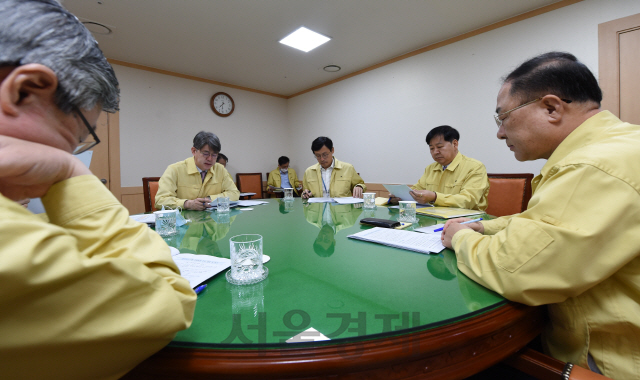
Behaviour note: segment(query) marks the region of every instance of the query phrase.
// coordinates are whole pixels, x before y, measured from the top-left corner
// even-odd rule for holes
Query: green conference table
[[[132,379],[186,379],[209,378],[233,379],[306,378],[377,378],[382,379],[463,378],[489,367],[514,353],[539,334],[545,321],[543,310],[510,302],[474,282],[457,270],[455,254],[448,249],[437,255],[427,255],[347,238],[351,234],[369,228],[358,221],[366,216],[397,220],[398,210],[378,206],[377,210],[362,210],[361,205],[309,204],[297,197],[291,204],[279,199],[270,199],[267,205],[254,206],[250,211],[233,210],[227,215],[201,211],[184,211],[183,215],[192,222],[179,228],[178,234],[164,239],[182,252],[229,257],[229,238],[241,234],[259,234],[263,236],[264,255],[270,255],[268,278],[259,284],[240,286],[228,284],[223,272],[208,280],[208,288],[198,296],[193,325],[188,329],[180,332],[168,346],[142,363],[126,376]],[[285,341],[310,328],[315,329],[331,340],[313,341],[298,338],[293,344]],[[419,226],[437,224],[439,220],[419,215]]]

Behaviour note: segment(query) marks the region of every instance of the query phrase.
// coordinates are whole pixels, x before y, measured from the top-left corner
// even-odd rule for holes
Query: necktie
[[[206,171],[203,171],[201,172],[202,182],[204,182],[205,177],[207,173]]]

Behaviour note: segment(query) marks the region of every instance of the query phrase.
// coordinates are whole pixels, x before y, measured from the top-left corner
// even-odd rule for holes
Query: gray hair
[[[219,138],[214,134],[209,132],[201,131],[193,138],[193,147],[199,150],[205,146],[209,146],[215,153],[219,153],[221,150],[221,144]]]
[[[33,63],[39,63],[53,70],[57,76],[58,84],[55,97],[57,106],[65,113],[70,113],[74,107],[90,110],[99,104],[105,112],[114,112],[118,110],[119,96],[118,82],[112,67],[107,61],[91,34],[77,18],[66,10],[56,0],[0,0],[0,19],[2,23],[0,30],[0,67],[18,66]]]

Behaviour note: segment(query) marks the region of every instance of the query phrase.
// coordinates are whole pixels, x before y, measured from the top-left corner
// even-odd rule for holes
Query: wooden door
[[[91,160],[90,169],[94,175],[101,179],[118,200],[121,201],[120,161],[119,132],[119,113],[111,114],[102,112],[97,122],[97,127],[96,132],[101,142],[97,146],[93,148],[93,155]]]
[[[603,91],[603,109],[607,109],[624,121],[640,125],[640,78],[640,72],[638,68],[640,64],[640,14],[634,15],[604,23],[599,25],[599,77],[600,85]]]

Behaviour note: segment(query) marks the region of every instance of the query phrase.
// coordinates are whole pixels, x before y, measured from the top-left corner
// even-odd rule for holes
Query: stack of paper
[[[257,205],[268,204],[268,202],[267,201],[253,200],[239,200],[237,204],[238,206],[247,207],[255,206]]]
[[[308,199],[309,203],[333,203],[333,202],[341,204],[353,204],[362,203],[364,202],[362,198],[346,197],[327,198],[313,197],[315,198],[310,198]]]
[[[348,236],[349,238],[372,242],[398,248],[424,253],[438,253],[445,248],[442,244],[439,234],[423,234],[410,231],[376,227]]]
[[[188,253],[181,254],[179,253],[172,256],[172,257],[179,269],[182,277],[186,278],[189,282],[191,287],[194,288],[203,282],[230,267],[230,259],[206,255],[186,254]]]
[[[428,208],[420,208],[416,210],[416,213],[443,219],[447,219],[467,216],[476,215],[482,215],[485,213],[482,211],[467,209],[458,208],[442,207],[430,207]]]

